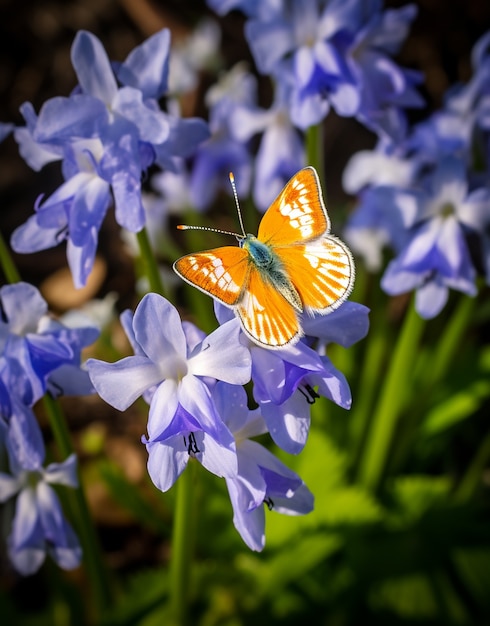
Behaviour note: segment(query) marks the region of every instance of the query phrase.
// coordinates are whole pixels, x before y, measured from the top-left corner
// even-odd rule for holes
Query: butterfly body
[[[239,245],[248,252],[249,256],[248,262],[257,269],[261,274],[262,279],[271,283],[291,305],[301,312],[303,309],[300,297],[287,275],[280,258],[274,251],[272,247],[262,242],[253,235],[248,234],[245,238],[239,241]]]
[[[257,237],[251,234],[237,235],[239,246],[227,246],[184,256],[175,262],[174,269],[183,279],[232,308],[239,319],[246,334],[255,342],[268,348],[276,348],[295,343],[303,334],[299,315],[304,312],[326,314],[341,304],[348,296],[353,286],[354,268],[352,257],[346,246],[330,234],[330,222],[324,206],[317,174],[313,168],[307,167],[297,173],[288,183],[262,218]]]

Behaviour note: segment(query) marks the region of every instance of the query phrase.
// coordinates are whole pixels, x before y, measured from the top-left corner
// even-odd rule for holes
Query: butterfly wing
[[[306,167],[298,172],[292,177],[264,215],[260,224],[258,232],[258,240],[272,246],[290,245],[315,239],[329,232],[330,228],[330,222],[324,205],[318,176],[314,168]]]
[[[279,247],[274,250],[281,260],[286,272],[297,291],[305,308],[311,311],[324,314],[340,305],[348,296],[353,288],[355,272],[352,256],[345,244],[331,235],[327,235],[314,241],[290,246]]]
[[[232,246],[226,246],[198,253],[186,255],[177,260],[173,265],[175,272],[188,282],[202,291],[211,295],[229,306],[235,306],[240,299],[243,290],[248,283],[249,265],[249,255],[243,248]]]
[[[293,306],[282,296],[273,283],[266,279],[259,269],[252,265],[250,269],[247,288],[243,292],[242,297],[235,309],[245,333],[254,341],[266,347],[276,348],[295,342],[302,333],[297,314]]]

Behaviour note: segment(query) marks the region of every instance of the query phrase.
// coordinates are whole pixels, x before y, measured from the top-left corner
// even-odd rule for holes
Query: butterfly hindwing
[[[252,266],[250,270],[248,285],[244,291],[242,297],[235,310],[247,335],[257,342],[267,347],[279,347],[295,342],[302,332],[298,319],[298,315],[294,308],[284,297],[271,282],[264,278],[260,271]]]
[[[354,265],[350,250],[340,241],[329,234],[317,240],[303,244],[276,248],[275,251],[281,260],[287,273],[298,293],[305,308],[315,312],[325,313],[341,304],[348,296],[352,289],[354,281]]]
[[[183,279],[229,306],[235,305],[239,300],[243,290],[247,283],[247,276],[249,272],[248,253],[240,247],[226,246],[203,252],[183,256],[174,263],[174,269]]]
[[[295,174],[286,185],[283,190],[265,213],[259,226],[258,239],[267,244],[273,246],[289,245],[314,239],[328,233],[330,228],[330,222],[322,198],[320,185],[316,171],[311,167],[306,167]]]

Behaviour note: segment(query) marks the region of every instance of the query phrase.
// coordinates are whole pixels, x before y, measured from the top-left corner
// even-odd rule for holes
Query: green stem
[[[429,393],[434,385],[438,383],[445,375],[448,370],[452,366],[456,351],[460,345],[462,335],[467,328],[475,307],[476,298],[472,298],[465,295],[461,295],[460,300],[456,309],[452,315],[434,351],[431,355],[430,366],[424,373],[425,387]]]
[[[394,471],[403,466],[412,449],[414,440],[420,426],[421,418],[426,412],[431,403],[433,393],[439,383],[444,380],[448,370],[453,366],[457,353],[461,346],[462,338],[467,329],[476,305],[476,298],[471,298],[465,295],[461,294],[459,302],[430,353],[430,357],[426,366],[422,368],[417,380],[417,392],[419,397],[414,410],[407,418],[404,427],[403,435],[400,439],[392,457],[391,467]]]
[[[16,267],[13,261],[9,250],[5,242],[1,233],[0,234],[0,263],[6,278],[7,282],[11,284],[19,282],[21,279],[18,272]]]
[[[396,428],[399,416],[406,398],[406,393],[410,386],[410,381],[417,349],[424,325],[424,321],[418,315],[412,302],[407,312],[401,331],[393,353],[388,372],[381,390],[378,402],[374,409],[372,427],[368,435],[365,448],[362,453],[359,471],[359,481],[372,490],[378,489],[386,467],[394,433]]]
[[[171,602],[173,621],[177,626],[185,626],[188,622],[190,570],[192,559],[193,547],[193,507],[194,495],[193,491],[194,483],[194,461],[190,459],[186,469],[181,475],[176,485],[176,505],[173,525],[172,548],[172,557],[170,575]]]
[[[359,470],[362,451],[365,445],[374,413],[373,408],[375,401],[378,382],[382,379],[382,369],[389,346],[386,330],[386,318],[381,315],[375,317],[373,326],[370,330],[367,340],[367,346],[364,356],[362,369],[358,386],[358,397],[354,398],[351,421],[352,455],[352,474],[356,475]]]
[[[162,281],[157,261],[150,243],[147,232],[145,227],[136,234],[142,260],[143,260],[146,270],[146,275],[148,279],[151,291],[164,296],[166,295],[166,291]]]
[[[456,490],[455,495],[456,500],[460,502],[468,501],[477,491],[482,482],[482,475],[490,457],[490,431],[484,438],[459,484]]]
[[[97,609],[101,613],[111,605],[111,592],[106,571],[103,562],[99,543],[90,513],[79,474],[79,487],[71,491],[69,495],[75,516],[76,525],[82,546],[84,558],[87,568],[88,576],[90,580]],[[53,433],[55,440],[61,454],[65,458],[74,452],[70,435],[63,412],[58,402],[46,393],[43,398],[44,405]]]
[[[307,164],[312,166],[316,169],[321,181],[322,187],[324,187],[324,155],[323,132],[323,124],[320,123],[316,125],[309,127],[306,132],[306,152]]]

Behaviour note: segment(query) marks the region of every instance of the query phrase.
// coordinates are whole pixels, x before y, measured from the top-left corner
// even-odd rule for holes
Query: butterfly
[[[330,233],[330,221],[324,204],[318,174],[310,165],[297,172],[290,180],[262,217],[257,236],[245,233],[240,212],[238,212],[243,235],[216,230],[236,237],[240,246],[226,246],[183,256],[174,263],[173,268],[181,278],[231,308],[240,321],[244,333],[257,344],[269,348],[278,348],[296,343],[303,334],[301,319],[303,313],[325,315],[339,306],[348,296],[353,288],[355,271],[352,255],[346,245]],[[229,174],[235,197],[238,204],[233,175]],[[200,228],[180,225],[179,229]]]

